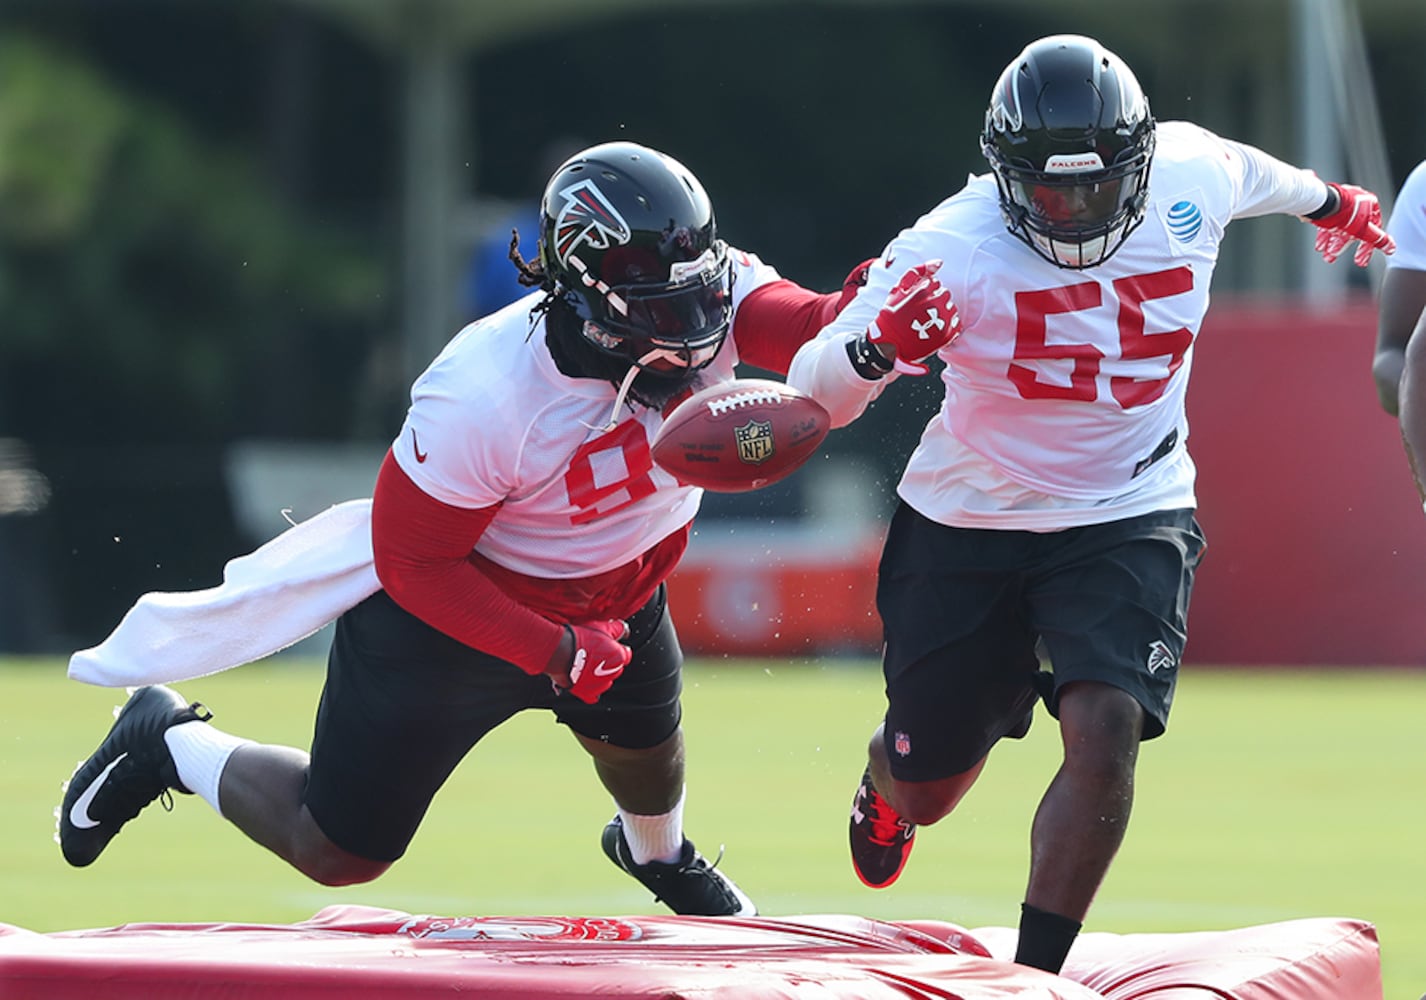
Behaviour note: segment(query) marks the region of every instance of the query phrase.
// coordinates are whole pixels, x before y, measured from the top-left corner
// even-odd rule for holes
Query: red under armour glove
[[[631,660],[632,650],[618,641],[628,636],[628,626],[623,620],[600,620],[582,624],[565,626],[567,636],[573,642],[561,641],[545,670],[558,690],[566,690],[588,704],[593,704],[609,689]]]
[[[907,374],[924,375],[930,368],[921,362],[952,342],[961,330],[957,308],[950,298],[950,293],[934,277],[942,264],[942,260],[932,260],[909,269],[888,295],[885,303],[866,333],[866,340],[873,345],[889,345],[895,352],[894,369]]]
[[[1360,241],[1354,256],[1355,263],[1361,267],[1367,266],[1374,250],[1381,250],[1388,255],[1395,252],[1395,241],[1381,228],[1382,214],[1377,196],[1365,189],[1351,185],[1341,185],[1329,182],[1328,186],[1336,193],[1339,202],[1336,210],[1320,218],[1308,217],[1308,221],[1319,228],[1315,242],[1315,248],[1327,263],[1333,263],[1353,240]]]

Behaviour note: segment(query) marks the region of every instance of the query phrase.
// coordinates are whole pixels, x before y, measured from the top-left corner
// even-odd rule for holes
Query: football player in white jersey
[[[1387,413],[1399,416],[1408,456],[1421,499],[1426,503],[1426,331],[1426,247],[1426,160],[1409,174],[1398,195],[1386,228],[1398,247],[1389,262],[1379,294],[1378,332],[1373,371],[1382,407]]]
[[[754,905],[732,880],[703,857],[683,834],[684,758],[680,700],[682,655],[666,604],[664,581],[682,556],[701,494],[652,464],[649,443],[671,406],[702,385],[731,379],[739,361],[784,373],[796,348],[825,325],[852,290],[821,296],[780,278],[775,269],[719,239],[710,200],[691,171],[658,151],[623,141],[585,149],[558,168],[543,194],[538,260],[511,257],[535,292],[463,329],[413,385],[411,407],[378,475],[371,511],[371,543],[381,589],[338,619],[310,752],[248,742],[205,724],[209,714],[165,686],[144,686],[133,694],[102,744],[75,773],[61,807],[59,838],[64,856],[74,866],[91,864],[125,822],[169,789],[198,794],[245,833],[320,884],[341,885],[373,880],[403,855],[437,789],[484,734],[523,709],[549,709],[588,752],[618,811],[602,832],[603,852],[677,914],[755,914]],[[486,823],[519,827],[520,803],[492,803]]]
[[[1038,698],[1058,720],[1065,754],[1034,818],[1029,878],[1021,914],[1017,962],[1058,972],[1118,847],[1129,819],[1138,744],[1164,732],[1184,643],[1188,592],[1205,542],[1195,521],[1194,467],[1187,451],[1184,395],[1221,239],[1231,220],[1274,212],[1306,217],[1319,227],[1318,247],[1329,261],[1359,239],[1358,264],[1389,244],[1373,194],[1333,183],[1185,122],[1156,123],[1131,69],[1091,38],[1057,35],[1033,42],[1006,67],[991,96],[981,144],[991,168],[891,240],[857,299],[795,357],[787,381],[823,402],[838,427],[856,418],[900,372],[915,371],[933,351],[943,362],[944,400],[907,463],[880,565],[877,605],[884,624],[887,708],[853,804],[849,837],[855,871],[871,887],[892,884],[906,863],[916,828],[947,816],[975,782],[996,742],[1025,735]],[[889,331],[880,326],[887,297],[916,318]]]

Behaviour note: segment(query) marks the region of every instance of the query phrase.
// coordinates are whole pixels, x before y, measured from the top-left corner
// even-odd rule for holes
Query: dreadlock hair
[[[519,251],[519,230],[512,228],[512,235],[507,256],[516,269],[518,282],[524,287],[541,287],[551,291],[553,283],[544,270],[543,263],[537,254],[536,259],[527,261]]]
[[[519,251],[519,230],[513,227],[507,256],[516,269],[518,283],[524,287],[539,288],[547,294],[531,309],[529,316],[531,334],[539,317],[546,316],[557,322],[568,322],[574,319],[573,312],[566,306],[562,309],[553,308],[562,304],[556,293],[555,282],[548,276],[538,253],[535,259],[527,261]],[[568,316],[560,315],[567,312]]]

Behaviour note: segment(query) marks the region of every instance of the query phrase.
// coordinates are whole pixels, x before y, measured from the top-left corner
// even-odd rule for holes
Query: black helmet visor
[[[607,333],[623,342],[625,352],[635,361],[654,351],[677,367],[700,368],[713,359],[726,336],[731,318],[731,269],[725,247],[720,243],[693,261],[672,266],[670,281],[651,284],[636,283],[614,286],[605,294],[606,311],[599,323]]]
[[[1037,228],[1060,231],[1097,230],[1112,221],[1125,207],[1121,193],[1124,186],[1123,177],[1077,184],[1073,180],[1051,181],[1042,176],[1034,181],[1012,179],[1009,184],[1013,200],[1027,209]]]

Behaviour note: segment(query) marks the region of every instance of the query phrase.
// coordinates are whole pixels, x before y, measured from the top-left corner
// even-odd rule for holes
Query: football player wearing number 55
[[[1391,248],[1374,194],[1332,182],[1183,121],[1156,123],[1140,85],[1126,64],[1090,37],[1063,35],[1033,41],[1005,68],[991,95],[980,144],[990,167],[889,243],[858,297],[793,359],[788,381],[827,407],[835,428],[853,420],[906,370],[904,352],[923,357],[912,334],[956,311],[961,330],[939,350],[945,396],[904,470],[880,566],[876,604],[884,625],[885,712],[852,804],[849,845],[856,874],[870,887],[890,886],[907,862],[917,828],[944,819],[972,787],[998,740],[1024,736],[1040,699],[1059,724],[1064,756],[1032,820],[1030,871],[1019,920],[1018,963],[1059,971],[1126,831],[1140,743],[1165,730],[1184,644],[1191,583],[1205,543],[1195,519],[1194,466],[1186,449],[1185,391],[1222,236],[1233,220],[1272,213],[1302,217],[1316,227],[1316,246],[1330,263],[1356,241],[1356,264]],[[908,267],[928,264],[925,310],[879,336],[872,322]]]

